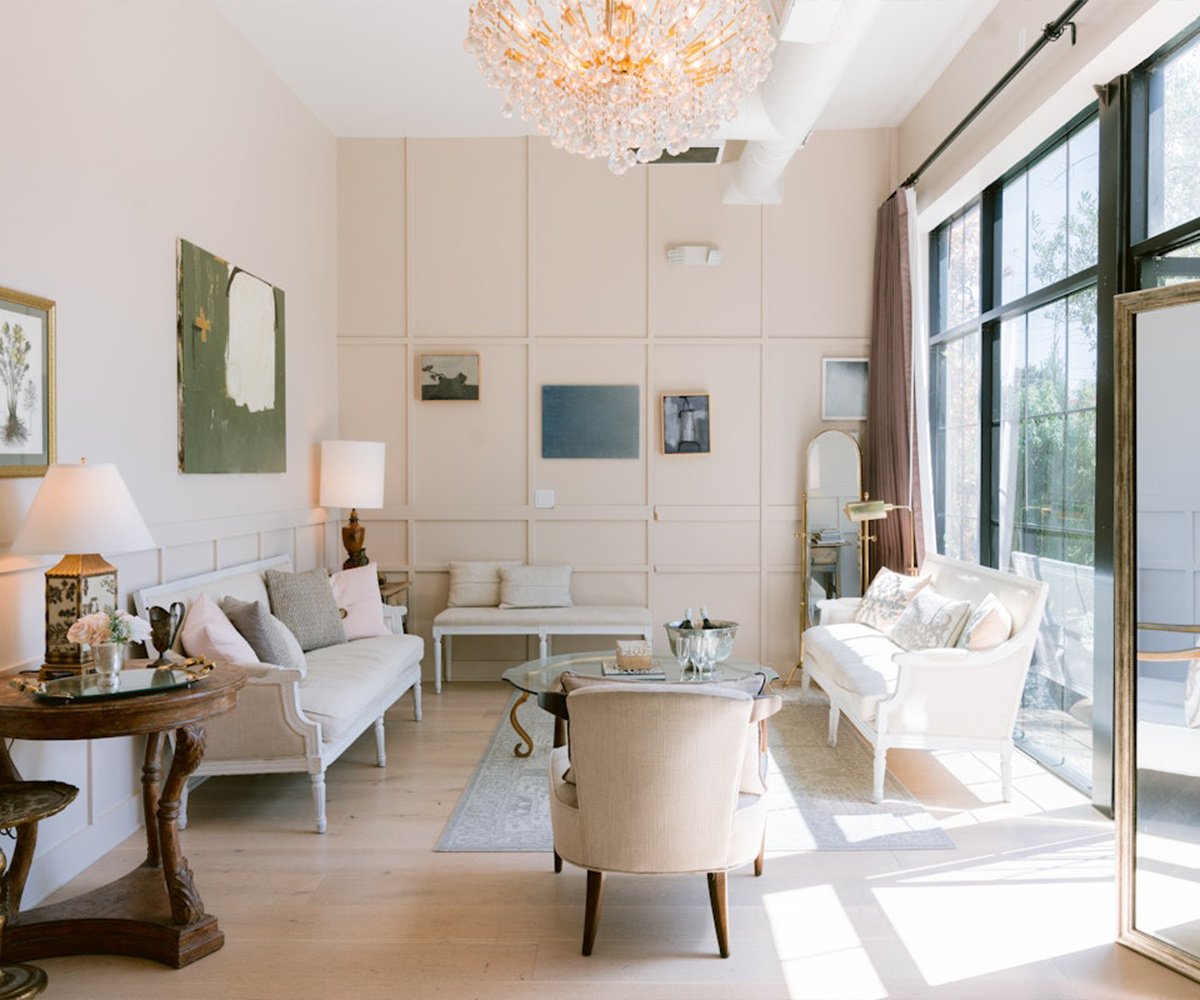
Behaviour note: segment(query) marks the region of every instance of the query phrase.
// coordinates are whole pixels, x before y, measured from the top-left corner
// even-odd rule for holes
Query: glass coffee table
[[[517,711],[531,696],[537,697],[540,706],[555,716],[554,746],[562,746],[565,740],[565,696],[561,691],[559,676],[568,671],[578,675],[596,677],[606,676],[602,669],[606,660],[611,666],[615,660],[614,651],[573,653],[532,660],[506,670],[501,677],[522,693],[510,709],[510,722],[522,741],[514,745],[514,756],[529,757],[533,750],[532,737],[518,722]],[[654,677],[608,675],[611,680],[630,681],[649,685],[680,682],[702,684],[751,676],[757,674],[765,676],[768,685],[780,677],[772,668],[754,662],[730,659],[716,665],[712,672],[701,677],[693,671],[683,672],[674,656],[653,656],[653,663],[657,671]]]

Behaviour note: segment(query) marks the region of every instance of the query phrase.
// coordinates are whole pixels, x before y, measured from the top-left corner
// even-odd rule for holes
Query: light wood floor
[[[594,956],[579,955],[585,874],[570,867],[555,877],[548,854],[437,854],[432,848],[499,717],[510,692],[500,684],[454,684],[425,698],[425,721],[414,723],[407,698],[388,716],[388,768],[375,769],[371,734],[359,741],[329,773],[329,833],[311,833],[309,782],[304,775],[212,779],[194,792],[184,846],[208,910],[217,915],[228,939],[222,950],[181,971],[130,958],[86,957],[45,960],[50,998],[189,1000],[292,998],[528,998],[532,1000],[723,1000],[785,998],[912,998],[916,1000],[1109,1000],[1113,998],[1200,998],[1200,987],[1111,943],[1116,921],[1112,828],[1076,794],[1018,754],[1016,801],[1002,805],[995,763],[968,754],[892,753],[893,769],[949,831],[955,851],[770,853],[762,879],[738,871],[729,880],[732,958],[717,958],[704,878],[610,877]],[[144,847],[137,836],[72,882],[60,896],[93,887],[138,864]]]

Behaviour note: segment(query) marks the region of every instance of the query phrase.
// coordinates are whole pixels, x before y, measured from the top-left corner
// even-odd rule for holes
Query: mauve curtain
[[[912,298],[908,199],[903,189],[892,194],[878,210],[874,271],[874,292],[868,385],[867,422],[865,432],[864,488],[873,500],[913,506],[916,525],[915,537],[910,531],[908,511],[894,511],[885,519],[870,523],[871,533],[879,539],[871,552],[871,564],[901,572],[923,560],[924,550],[920,496],[918,474],[912,386]]]

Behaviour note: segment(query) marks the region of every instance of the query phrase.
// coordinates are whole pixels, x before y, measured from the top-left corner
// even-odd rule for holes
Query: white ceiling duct
[[[781,177],[792,156],[801,148],[841,79],[856,47],[881,6],[882,0],[843,0],[827,37],[817,44],[781,42],[774,53],[772,73],[759,91],[763,112],[778,135],[777,139],[757,140],[747,144],[738,160],[722,165],[723,199],[726,204],[776,204],[782,201]],[[801,0],[791,5],[789,20],[805,17],[805,3]],[[789,32],[786,22],[782,28],[784,36]]]

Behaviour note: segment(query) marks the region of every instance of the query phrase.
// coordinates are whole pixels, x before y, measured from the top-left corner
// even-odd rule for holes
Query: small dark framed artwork
[[[422,401],[454,400],[459,401],[476,401],[480,399],[480,358],[478,353],[452,353],[448,354],[427,354],[419,356],[420,378],[420,397]]]
[[[822,363],[822,419],[828,421],[864,421],[867,417],[868,358],[823,358]]]
[[[662,394],[661,401],[662,437],[661,448],[664,454],[709,454],[711,450],[711,415],[709,394],[702,391],[676,394]]]

